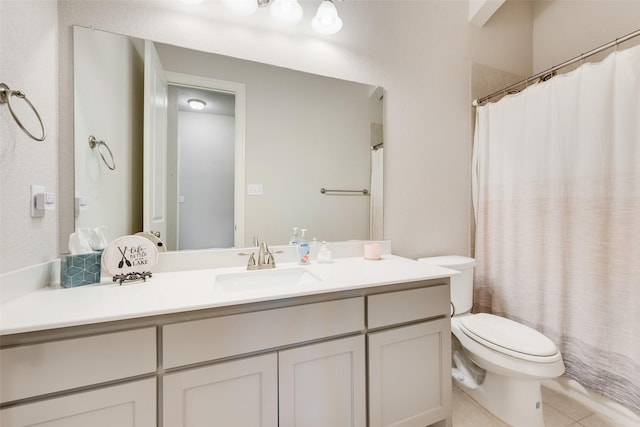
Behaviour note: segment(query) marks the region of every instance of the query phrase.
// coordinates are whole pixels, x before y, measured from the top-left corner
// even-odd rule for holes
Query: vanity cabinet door
[[[448,317],[436,320],[372,333],[368,335],[369,365],[369,411],[371,427],[386,426],[417,426],[422,427],[450,417],[450,395],[451,391],[450,368],[450,321]]]
[[[275,352],[266,355],[241,359],[165,375],[163,381],[163,426],[180,427],[220,426],[249,427],[259,426],[268,427],[278,425],[277,407],[278,403],[277,364],[277,356]]]
[[[0,411],[0,426],[5,427],[24,427],[28,426],[51,427],[152,427],[156,427],[156,378],[151,378],[121,385],[112,386],[94,390],[7,408]]]
[[[366,426],[365,342],[364,334],[353,337],[329,341],[281,351],[279,353],[279,397],[280,427],[294,426],[299,427],[315,426],[319,427],[336,426]]]

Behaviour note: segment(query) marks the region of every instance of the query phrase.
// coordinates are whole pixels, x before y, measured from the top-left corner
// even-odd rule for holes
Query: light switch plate
[[[247,195],[250,196],[262,196],[263,194],[263,185],[261,184],[248,184],[247,189]]]

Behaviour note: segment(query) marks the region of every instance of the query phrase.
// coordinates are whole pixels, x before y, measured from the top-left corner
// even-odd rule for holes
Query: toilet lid
[[[522,356],[530,356],[547,357],[555,355],[558,351],[556,346],[549,338],[532,328],[506,318],[484,313],[480,313],[466,317],[460,320],[461,329],[469,337],[497,351],[517,357]]]

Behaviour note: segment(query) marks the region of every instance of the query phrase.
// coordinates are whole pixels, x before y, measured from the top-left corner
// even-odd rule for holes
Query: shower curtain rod
[[[475,107],[480,105],[486,101],[498,95],[505,94],[523,84],[527,85],[529,81],[537,79],[541,77],[550,77],[558,70],[596,54],[602,51],[617,45],[640,35],[640,29],[635,31],[608,43],[573,58],[560,64],[538,73],[484,97],[473,100],[472,105]]]

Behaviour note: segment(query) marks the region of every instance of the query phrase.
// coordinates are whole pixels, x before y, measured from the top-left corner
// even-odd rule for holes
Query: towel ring
[[[0,104],[7,104],[11,115],[17,124],[24,133],[34,140],[42,142],[46,137],[46,131],[42,120],[37,110],[22,91],[16,90],[12,90],[4,83],[0,83]],[[40,124],[42,135],[41,137],[37,137],[27,130],[13,110],[11,103],[11,96],[15,96],[22,99],[27,103],[34,113]]]
[[[94,149],[94,148],[98,147],[98,151],[103,161],[107,167],[111,170],[115,170],[116,166],[113,154],[108,145],[103,140],[99,140],[94,136],[90,134],[88,141],[90,148]],[[105,147],[112,161],[108,162],[104,155],[103,151],[101,147]]]

